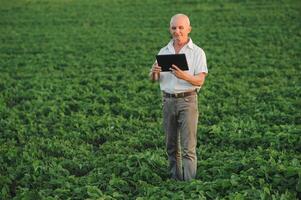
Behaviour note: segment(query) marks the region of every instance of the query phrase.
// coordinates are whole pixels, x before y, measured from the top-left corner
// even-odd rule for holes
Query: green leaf
[[[102,191],[95,186],[86,186],[87,188],[87,192],[90,197],[97,198],[103,196],[103,195]]]

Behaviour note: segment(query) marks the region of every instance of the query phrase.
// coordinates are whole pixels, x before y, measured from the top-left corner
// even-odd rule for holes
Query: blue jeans
[[[198,95],[194,94],[186,97],[177,98],[171,97],[163,97],[163,123],[166,139],[166,145],[169,163],[169,169],[171,174],[171,178],[178,180],[189,180],[194,179],[196,175],[197,163],[196,149],[197,139],[197,131],[198,115],[199,117],[198,109],[197,96]]]

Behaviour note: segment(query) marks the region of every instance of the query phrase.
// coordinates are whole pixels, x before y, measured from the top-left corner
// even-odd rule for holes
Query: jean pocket
[[[196,101],[196,95],[192,95],[190,96],[186,97],[185,96],[184,101],[190,103],[195,103]]]
[[[163,108],[167,100],[166,98],[162,97],[162,108]]]

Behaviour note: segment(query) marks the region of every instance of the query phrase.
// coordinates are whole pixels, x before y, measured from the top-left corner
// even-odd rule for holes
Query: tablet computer
[[[162,68],[162,72],[168,71],[172,71],[169,69],[172,68],[172,64],[176,65],[177,66],[182,70],[189,70],[185,54],[169,54],[165,55],[156,55],[156,59],[159,66]]]

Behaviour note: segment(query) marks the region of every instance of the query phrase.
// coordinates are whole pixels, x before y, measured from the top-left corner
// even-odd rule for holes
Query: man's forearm
[[[204,84],[205,80],[206,73],[202,73],[197,75],[193,76],[195,75],[190,75],[185,79],[183,80],[185,80],[191,84],[195,86],[202,86]]]
[[[160,74],[161,73],[150,72],[149,74],[150,80],[155,81],[159,80]]]

